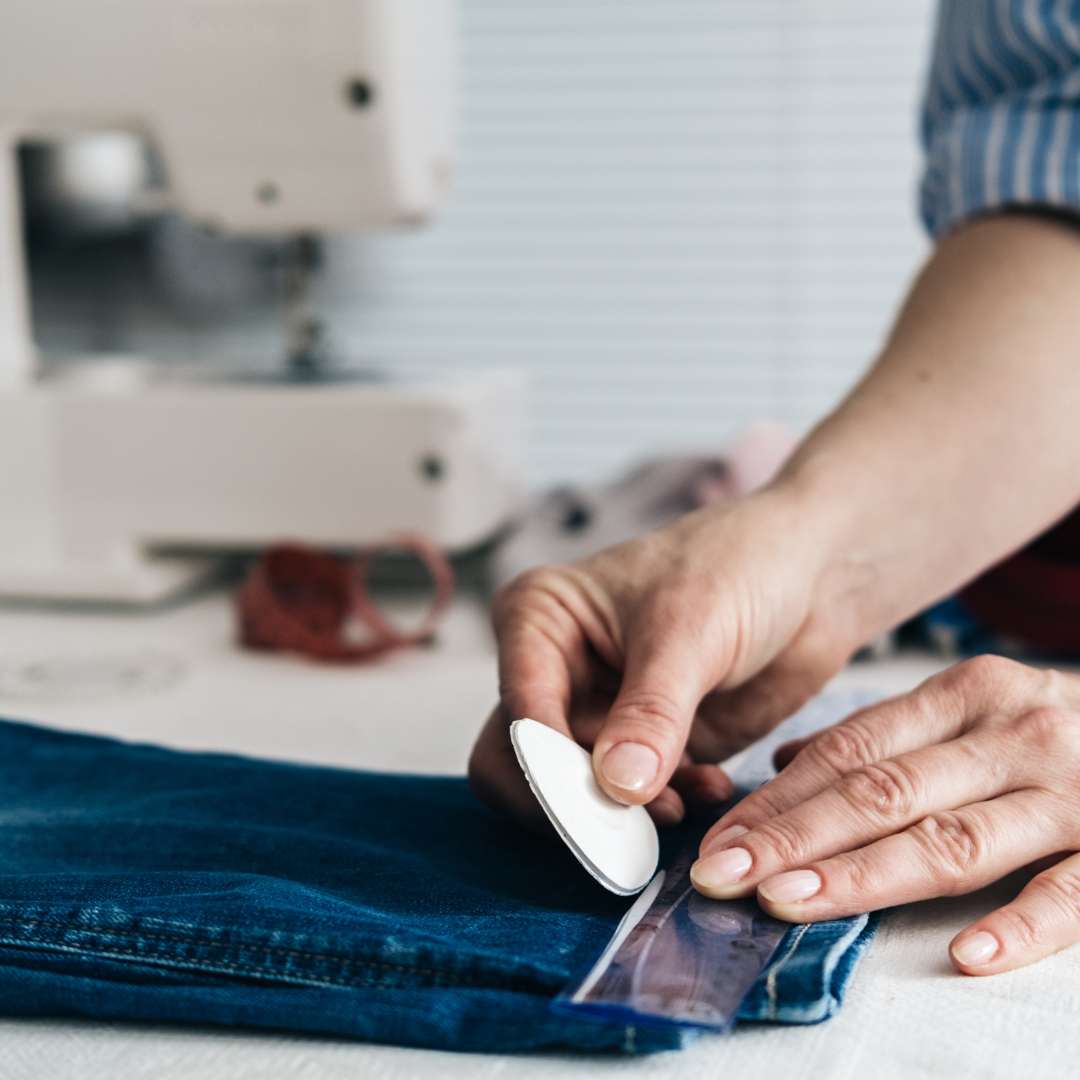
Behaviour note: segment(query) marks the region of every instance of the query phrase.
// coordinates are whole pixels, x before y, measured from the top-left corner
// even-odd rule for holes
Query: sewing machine
[[[192,585],[210,566],[204,553],[263,546],[286,536],[335,547],[354,547],[402,530],[419,531],[450,550],[469,548],[495,533],[517,503],[517,387],[503,376],[408,381],[357,379],[321,370],[317,353],[319,327],[308,300],[314,236],[324,231],[423,224],[441,208],[453,173],[456,70],[454,0],[114,0],[89,7],[80,0],[6,0],[0,9],[0,596],[152,602]],[[180,370],[132,357],[43,365],[31,337],[15,148],[23,141],[102,131],[131,132],[146,140],[165,167],[169,205],[215,230],[293,238],[288,333],[279,374],[240,378],[206,361]]]

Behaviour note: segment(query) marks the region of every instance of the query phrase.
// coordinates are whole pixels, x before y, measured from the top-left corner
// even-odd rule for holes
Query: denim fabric
[[[831,1017],[840,1007],[848,980],[876,930],[878,916],[874,914],[794,927],[788,933],[767,971],[757,981],[740,1005],[739,1016],[740,1021],[765,1021],[798,1024],[816,1023]]]
[[[688,1036],[678,1029],[613,1024],[556,1014],[551,999],[603,948],[627,903],[605,893],[582,872],[562,845],[536,840],[479,806],[461,779],[412,777],[283,764],[225,755],[186,753],[0,721],[0,1012],[12,1015],[57,1015],[231,1025],[333,1034],[391,1043],[462,1050],[519,1051],[553,1047],[641,1052],[677,1047]],[[841,996],[860,931],[849,921],[788,936],[771,987],[766,976],[748,999],[744,1016],[806,1022],[827,1016]]]

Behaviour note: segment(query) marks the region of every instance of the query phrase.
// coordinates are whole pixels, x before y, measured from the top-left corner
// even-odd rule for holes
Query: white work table
[[[1080,1059],[1080,948],[1017,972],[983,980],[953,975],[944,951],[950,936],[996,901],[984,894],[919,905],[889,914],[863,961],[839,1016],[813,1028],[747,1027],[726,1038],[706,1036],[685,1051],[632,1059],[556,1055],[515,1057],[445,1053],[313,1038],[231,1031],[59,1020],[0,1020],[3,1080],[68,1076],[87,1080],[195,1077],[205,1080],[259,1078],[441,1078],[562,1077],[579,1074],[658,1078],[671,1077],[995,1077],[1075,1075]],[[282,657],[243,653],[234,646],[231,613],[223,596],[211,596],[171,610],[138,615],[0,608],[0,715],[184,748],[224,750],[344,766],[426,772],[462,772],[473,734],[492,703],[495,683],[492,647],[481,608],[463,599],[454,607],[436,645],[359,668],[326,667]],[[858,664],[837,681],[886,693],[910,687],[937,666],[924,657]]]

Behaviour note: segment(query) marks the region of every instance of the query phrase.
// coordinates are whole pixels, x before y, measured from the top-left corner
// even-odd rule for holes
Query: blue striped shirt
[[[927,158],[920,196],[922,217],[933,236],[941,235],[968,218],[1010,206],[1040,206],[1080,212],[1080,0],[941,0],[922,119],[922,132]]]

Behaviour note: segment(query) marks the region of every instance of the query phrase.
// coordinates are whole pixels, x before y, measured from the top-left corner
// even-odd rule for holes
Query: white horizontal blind
[[[872,355],[925,244],[915,218],[917,108],[932,23],[930,0],[556,0],[539,3],[463,0],[465,84],[461,165],[456,196],[442,220],[420,234],[339,241],[325,297],[335,312],[335,334],[353,357],[422,364],[522,366],[533,376],[532,468],[536,481],[597,477],[649,452],[714,446],[753,418],[776,418],[802,429],[835,402]]]

